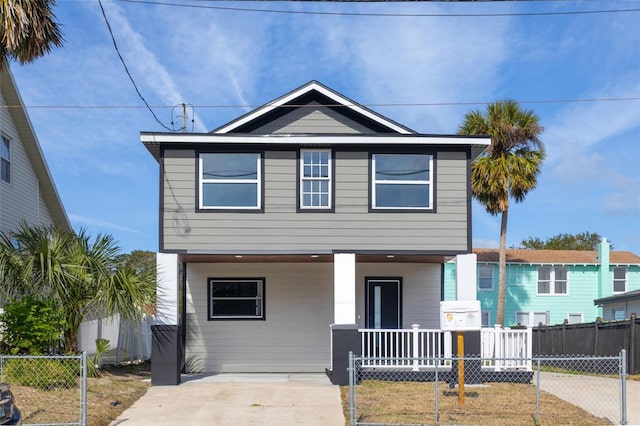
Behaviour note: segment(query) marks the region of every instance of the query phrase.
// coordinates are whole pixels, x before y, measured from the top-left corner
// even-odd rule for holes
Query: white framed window
[[[11,142],[9,138],[2,133],[0,140],[0,180],[7,183],[11,183]]]
[[[261,209],[262,176],[261,171],[261,154],[257,153],[201,153],[199,157],[199,171],[200,184],[199,205],[200,209],[224,209],[257,210]]]
[[[264,298],[265,288],[265,278],[208,278],[208,320],[223,319],[256,319],[261,320],[265,319],[265,302]]]
[[[488,311],[481,311],[481,326],[484,328],[491,327],[490,316],[490,312]]]
[[[613,292],[616,293],[625,292],[627,289],[627,268],[623,266],[617,266],[613,268]]]
[[[516,313],[516,323],[525,326],[531,327],[538,326],[541,322],[544,326],[549,324],[549,312],[537,311],[520,311]]]
[[[301,209],[332,209],[332,162],[330,150],[301,150],[300,155],[300,186],[299,205]]]
[[[493,265],[487,264],[489,265],[478,265],[478,291],[490,291],[494,289],[493,283],[494,281],[493,271],[494,271]]]
[[[567,320],[569,324],[575,324],[582,323],[583,321],[583,314],[581,313],[569,313],[567,316]]]
[[[372,194],[371,207],[376,210],[389,209],[406,209],[411,210],[416,209],[427,210],[433,208],[433,156],[424,154],[372,154]]]
[[[538,268],[537,291],[537,295],[568,295],[568,271],[567,267],[561,266],[540,266]]]

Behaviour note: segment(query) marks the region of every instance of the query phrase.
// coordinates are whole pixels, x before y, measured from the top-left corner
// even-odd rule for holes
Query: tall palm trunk
[[[508,207],[504,209],[501,215],[500,243],[499,248],[499,272],[498,297],[496,319],[496,324],[504,325],[504,317],[506,294],[506,239],[507,231]]]

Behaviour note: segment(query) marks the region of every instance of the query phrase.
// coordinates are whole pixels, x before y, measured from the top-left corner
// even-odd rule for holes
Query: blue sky
[[[506,98],[515,99],[538,114],[545,131],[542,137],[548,152],[537,189],[509,212],[508,246],[531,236],[546,238],[559,233],[598,232],[613,242],[615,249],[640,253],[640,100],[585,102],[533,102],[528,101],[640,98],[640,12],[526,15],[545,13],[625,9],[640,9],[640,0],[576,1],[357,4],[290,2],[181,2],[204,7],[178,7],[105,0],[104,8],[120,50],[139,89],[163,125],[171,126],[173,106],[183,103],[193,105],[194,132],[206,132],[313,79],[421,133],[455,134],[467,110],[484,108],[483,103]],[[92,234],[112,233],[124,251],[158,249],[158,165],[139,141],[139,131],[164,131],[139,99],[119,60],[97,1],[59,0],[54,9],[65,37],[65,46],[27,66],[12,64],[12,70],[73,227],[87,227]],[[500,218],[489,215],[474,201],[473,238],[475,247],[498,247]],[[290,14],[214,9],[210,8],[244,8],[333,13],[329,14]],[[336,13],[353,13],[433,16],[355,16]],[[502,16],[451,16],[492,14]]]

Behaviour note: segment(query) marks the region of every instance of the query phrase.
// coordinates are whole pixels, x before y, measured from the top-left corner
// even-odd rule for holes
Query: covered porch
[[[213,373],[224,372],[298,372],[329,371],[333,379],[337,371],[345,371],[349,350],[356,346],[359,354],[366,342],[373,351],[375,341],[382,339],[385,347],[405,348],[430,347],[423,355],[447,354],[450,349],[450,340],[437,333],[414,332],[413,324],[421,324],[420,329],[435,330],[439,325],[439,303],[445,297],[442,279],[444,261],[454,255],[403,253],[370,253],[240,254],[158,254],[158,316],[160,323],[174,327],[178,334],[180,369],[189,372]],[[260,318],[212,318],[209,282],[219,278],[228,280],[248,278],[262,282],[262,292],[254,298]],[[458,255],[456,274],[467,283],[456,290],[465,296],[475,297],[475,255]],[[358,343],[342,350],[336,334],[348,329],[356,331]],[[165,365],[154,347],[156,364],[166,366],[175,361],[169,360]],[[344,361],[344,370],[339,364]]]

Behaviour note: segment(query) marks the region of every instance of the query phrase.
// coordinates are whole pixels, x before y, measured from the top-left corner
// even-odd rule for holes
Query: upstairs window
[[[433,156],[421,154],[373,154],[372,159],[372,208],[377,210],[388,209],[427,210],[433,208],[433,187],[432,182]]]
[[[493,265],[478,265],[478,290],[483,291],[488,291],[493,290]]]
[[[264,298],[265,282],[264,278],[232,278],[226,279],[220,278],[209,278],[208,282],[209,286],[209,320],[222,319],[265,319],[264,304]]]
[[[627,288],[626,284],[627,282],[626,275],[627,277],[627,268],[619,266],[613,268],[613,292],[617,293],[620,292],[625,292]]]
[[[199,208],[204,209],[224,209],[257,210],[261,209],[261,154],[255,153],[202,153],[199,158],[200,178],[200,195]]]
[[[299,204],[301,209],[332,209],[332,175],[331,150],[302,150],[300,154],[300,189]]]
[[[10,142],[9,138],[2,134],[0,145],[0,180],[9,183],[11,182],[11,169],[10,146]]]
[[[568,274],[567,267],[558,267],[540,266],[538,268],[537,295],[564,295],[568,294]]]

